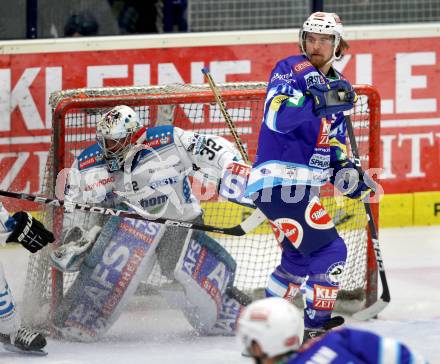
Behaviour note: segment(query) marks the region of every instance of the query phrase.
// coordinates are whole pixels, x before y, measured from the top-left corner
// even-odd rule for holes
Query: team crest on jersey
[[[314,85],[319,84],[324,84],[325,82],[324,78],[317,72],[310,72],[305,75],[304,78],[306,82],[307,88],[309,88]]]
[[[334,224],[330,216],[320,202],[318,197],[314,196],[310,201],[306,209],[305,214],[305,219],[308,225],[316,229],[323,230],[333,228]]]
[[[278,242],[280,243],[284,240],[285,236],[297,250],[300,245],[301,245],[303,237],[303,229],[299,222],[293,219],[287,218],[280,218],[270,222],[270,224]]]
[[[330,284],[334,286],[338,286],[345,266],[345,262],[341,261],[333,264],[329,267],[326,273],[326,279]]]

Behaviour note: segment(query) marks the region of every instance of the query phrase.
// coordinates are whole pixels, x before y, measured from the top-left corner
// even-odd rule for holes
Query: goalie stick
[[[352,315],[354,319],[361,320],[366,320],[374,317],[386,307],[389,303],[391,298],[387,281],[379,243],[377,230],[369,202],[364,202],[364,205],[367,216],[368,224],[369,227],[379,273],[380,279],[382,286],[382,293],[379,299],[370,306]],[[363,174],[359,153],[355,137],[352,123],[349,115],[345,115],[345,119],[347,126],[347,130],[353,156],[356,169],[361,177]]]
[[[241,236],[251,231],[261,224],[265,220],[265,216],[259,209],[255,209],[252,214],[238,225],[225,228],[173,219],[150,217],[146,212],[131,204],[125,203],[136,211],[142,210],[142,214],[111,208],[88,205],[82,203],[70,202],[33,195],[0,190],[0,196],[41,203],[56,207],[61,207],[79,210],[106,215],[123,217],[154,222],[166,225],[217,233],[236,236]]]

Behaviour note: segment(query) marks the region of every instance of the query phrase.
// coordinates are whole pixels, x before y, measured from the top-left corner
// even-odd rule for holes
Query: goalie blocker
[[[103,227],[100,234],[80,266],[80,271],[55,314],[54,325],[59,334],[66,339],[84,341],[95,341],[102,337],[118,318],[128,300],[134,293],[141,280],[149,276],[157,258],[161,259],[157,249],[161,244],[161,251],[171,247],[164,240],[170,241],[165,226],[152,222],[116,217],[111,217]],[[237,318],[243,303],[248,304],[248,300],[242,296],[239,302],[236,290],[232,287],[236,265],[231,256],[214,240],[201,232],[196,233],[180,229],[187,237],[181,240],[171,239],[182,243],[180,256],[173,251],[177,246],[171,242],[173,249],[167,250],[179,260],[174,266],[174,279],[182,285],[183,290],[165,291],[161,292],[171,305],[182,309],[190,323],[200,334],[223,334],[228,335],[234,332]]]

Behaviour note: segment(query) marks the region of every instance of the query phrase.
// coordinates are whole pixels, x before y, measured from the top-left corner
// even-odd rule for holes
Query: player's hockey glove
[[[20,243],[33,254],[48,244],[54,242],[54,237],[52,233],[46,229],[42,223],[32,217],[29,213],[21,211],[16,213],[12,216],[13,222],[12,226],[13,230],[6,242],[16,242]]]
[[[313,85],[308,89],[307,94],[312,97],[314,104],[313,111],[316,116],[322,117],[351,109],[357,100],[357,96],[351,84],[347,80],[340,80],[330,81],[329,83],[323,84],[317,84]]]
[[[349,159],[346,159],[332,163],[333,170],[333,174],[330,178],[330,181],[343,195],[352,199],[356,199],[368,203],[371,193],[376,191],[376,185],[372,178],[365,173],[360,176],[354,165]]]

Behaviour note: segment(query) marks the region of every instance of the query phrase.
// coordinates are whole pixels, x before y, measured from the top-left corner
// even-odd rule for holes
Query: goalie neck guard
[[[128,106],[121,105],[115,107],[105,114],[97,124],[96,131],[96,138],[99,145],[101,146],[109,171],[113,172],[122,168],[126,156],[133,144],[132,139],[133,135],[141,128],[136,112]]]

